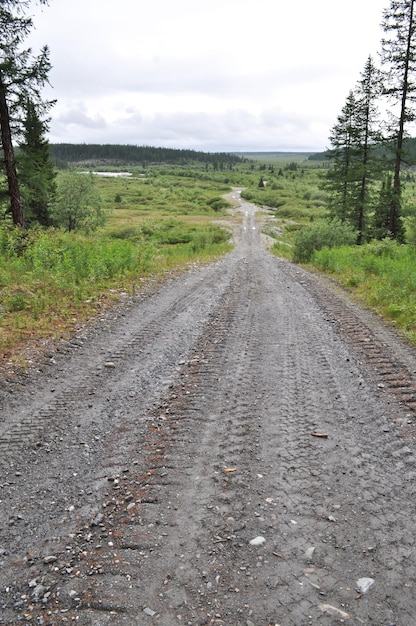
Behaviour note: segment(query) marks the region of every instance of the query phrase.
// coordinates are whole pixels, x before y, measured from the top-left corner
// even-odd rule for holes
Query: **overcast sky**
[[[329,132],[362,71],[369,54],[377,61],[382,33],[380,27],[382,11],[390,6],[389,0],[207,0],[50,0],[50,6],[34,11],[35,30],[28,42],[36,53],[44,43],[49,46],[52,65],[50,80],[53,89],[45,89],[44,96],[58,100],[52,112],[49,138],[51,142],[136,144],[214,151],[313,151],[327,148]]]

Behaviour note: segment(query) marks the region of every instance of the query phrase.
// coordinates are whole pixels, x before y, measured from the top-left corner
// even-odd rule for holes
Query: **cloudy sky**
[[[116,0],[50,0],[50,7],[32,8],[35,29],[28,43],[36,53],[44,43],[49,46],[53,69],[50,75],[51,89],[45,89],[44,96],[58,100],[52,112],[49,138],[51,142],[133,144],[195,149],[209,151],[312,151],[327,148],[329,131],[361,73],[369,54],[378,62],[382,11],[390,6],[390,0],[209,0]]]

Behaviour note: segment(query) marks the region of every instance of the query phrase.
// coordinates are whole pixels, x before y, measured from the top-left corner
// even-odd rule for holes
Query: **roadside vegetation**
[[[396,325],[399,330],[411,341],[416,345],[416,248],[411,245],[401,245],[389,238],[382,241],[374,241],[363,246],[345,246],[331,249],[325,248],[314,254],[314,265],[319,269],[330,274],[341,284],[356,295],[360,300]]]
[[[230,188],[217,181],[202,180],[198,185],[194,177],[176,176],[174,170],[153,168],[146,176],[119,177],[107,178],[67,170],[57,173],[57,200],[51,211],[52,219],[56,211],[62,218],[56,225],[48,227],[35,226],[29,229],[16,228],[6,220],[0,227],[0,282],[1,308],[0,347],[6,355],[11,347],[30,338],[61,336],[123,295],[136,293],[145,281],[161,279],[167,273],[198,263],[210,261],[230,250],[230,230],[215,223],[231,205],[221,197]],[[79,182],[88,193],[80,193]],[[66,195],[58,195],[62,185]],[[64,203],[63,198],[73,199]]]
[[[309,265],[329,274],[363,302],[394,322],[411,340],[416,342],[415,321],[416,317],[415,286],[416,227],[411,208],[415,185],[411,171],[404,191],[408,213],[404,220],[406,227],[406,244],[388,239],[356,245],[356,232],[350,225],[331,216],[322,184],[328,172],[328,161],[309,160],[306,155],[290,155],[291,161],[281,161],[281,155],[269,155],[266,162],[252,157],[221,171],[196,163],[185,165],[160,165],[145,167],[114,166],[100,167],[114,176],[93,176],[78,167],[76,179],[87,180],[93,187],[94,203],[88,202],[84,208],[88,212],[99,206],[100,223],[90,229],[91,221],[72,230],[64,224],[17,229],[6,219],[0,228],[0,283],[1,305],[0,347],[5,355],[11,355],[19,344],[30,338],[63,336],[89,318],[119,299],[138,292],[147,281],[158,280],[193,263],[208,262],[231,250],[230,211],[233,207],[224,197],[234,187],[244,187],[243,197],[261,208],[259,218],[264,233],[275,241],[271,252],[295,262]],[[73,169],[57,170],[56,188],[74,178]],[[131,175],[116,176],[122,171]]]

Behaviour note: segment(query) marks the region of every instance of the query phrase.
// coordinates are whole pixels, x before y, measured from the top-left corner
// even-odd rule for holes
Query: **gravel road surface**
[[[349,624],[412,626],[416,624],[415,496],[416,488],[416,352],[376,317],[358,307],[331,283],[270,254],[264,245],[257,207],[241,201],[235,213],[239,224],[234,251],[224,259],[153,286],[43,359],[26,377],[2,383],[0,405],[0,624],[79,624],[85,626],[161,625],[290,626]]]

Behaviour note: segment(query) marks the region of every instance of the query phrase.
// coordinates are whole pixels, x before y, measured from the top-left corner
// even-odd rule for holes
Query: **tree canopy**
[[[415,147],[416,143],[406,139],[407,128],[416,118],[415,100],[416,93],[416,29],[415,0],[390,0],[390,8],[383,10],[382,25],[384,36],[381,42],[381,70],[376,67],[371,57],[369,57],[356,87],[350,91],[344,107],[330,134],[331,149],[326,153],[333,161],[326,180],[332,214],[344,221],[349,221],[358,231],[358,244],[370,236],[387,237],[404,241],[401,171],[406,159],[405,147]],[[389,116],[380,123],[379,106],[383,102]],[[379,181],[379,197],[375,198],[375,181]],[[372,223],[368,223],[371,215]]]
[[[416,19],[414,4],[414,0],[391,0],[389,9],[384,10],[382,24],[384,35],[381,43],[382,47],[381,58],[382,64],[385,69],[385,93],[389,100],[397,107],[397,111],[391,111],[391,118],[392,122],[390,126],[394,149],[394,172],[389,214],[389,231],[393,238],[403,239],[403,224],[401,218],[401,183],[400,176],[403,157],[403,145],[407,124],[415,120],[415,115],[414,97],[416,93],[416,82],[414,78],[416,70]]]
[[[25,109],[25,105],[29,99],[41,112],[47,110],[52,103],[43,102],[41,96],[41,89],[47,81],[50,67],[48,46],[44,46],[38,56],[34,56],[30,48],[26,49],[22,48],[23,43],[33,28],[32,18],[27,16],[26,12],[30,5],[29,0],[2,0],[0,7],[0,126],[1,144],[3,149],[4,165],[10,202],[10,209],[14,224],[20,226],[25,226],[25,222],[16,167],[13,141],[17,141],[21,135]],[[47,4],[47,0],[37,0],[39,4]]]
[[[187,149],[179,149],[147,146],[111,144],[63,144],[50,144],[51,157],[58,166],[65,166],[69,164],[95,165],[100,164],[112,165],[125,164],[147,166],[153,164],[173,164],[184,165],[197,162],[214,165],[227,165],[241,163],[244,159],[238,155],[227,153],[209,153]]]

